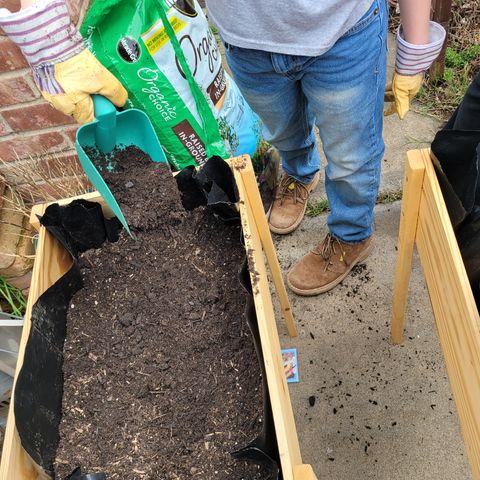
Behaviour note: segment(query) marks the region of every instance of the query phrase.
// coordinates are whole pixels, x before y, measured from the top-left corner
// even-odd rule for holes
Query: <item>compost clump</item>
[[[260,433],[262,422],[262,393],[260,369],[249,329],[244,317],[245,293],[240,287],[237,274],[246,254],[240,242],[240,226],[222,223],[204,206],[188,213],[184,210],[175,181],[167,165],[154,163],[139,149],[131,147],[113,154],[117,172],[103,174],[135,235],[135,241],[124,231],[117,242],[83,253],[78,260],[85,287],[73,297],[69,310],[64,355],[64,391],[59,445],[55,463],[56,477],[62,479],[80,465],[85,473],[105,472],[108,479],[150,480],[197,479],[253,480],[266,477],[257,466],[232,459],[231,453],[245,446]]]

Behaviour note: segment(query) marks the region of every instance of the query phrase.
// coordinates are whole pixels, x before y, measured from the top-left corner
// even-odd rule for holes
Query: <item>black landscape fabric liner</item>
[[[207,205],[225,222],[238,220],[238,213],[233,206],[238,200],[238,190],[231,170],[227,163],[220,157],[214,156],[198,171],[192,166],[187,167],[178,173],[175,177],[178,187],[181,193],[182,204],[186,210],[192,210],[200,206]]]
[[[75,261],[70,270],[42,294],[33,306],[31,318],[32,325],[26,347],[24,361],[17,380],[14,399],[15,422],[22,446],[38,466],[54,479],[53,464],[58,445],[63,391],[63,347],[66,335],[66,320],[71,298],[83,286],[79,270]],[[82,200],[77,200],[66,206],[61,207],[57,204],[50,205],[40,219],[42,225],[61,242],[75,260],[79,254],[91,248],[99,248],[105,241],[116,242],[122,226],[117,219],[105,219],[99,204]],[[178,175],[177,182],[182,194],[185,209],[192,209],[200,205],[209,205],[214,212],[227,221],[238,219],[238,213],[232,207],[238,196],[232,172],[222,159],[211,159],[199,173],[190,168]],[[246,259],[240,273],[240,282],[247,291],[246,318],[251,330],[262,371],[264,420],[261,434],[250,444],[238,451],[231,453],[234,457],[265,465],[269,472],[269,478],[281,480],[282,476],[272,411],[269,397],[257,320]],[[64,480],[108,480],[103,472],[82,473],[80,466]]]
[[[433,162],[457,240],[477,306],[480,310],[480,73],[478,73],[468,88],[464,98],[445,126],[436,135],[431,147],[433,154]]]
[[[69,476],[64,479],[67,480],[106,480],[107,478],[105,474],[103,473],[87,474],[83,475],[79,466],[78,468],[73,471]]]

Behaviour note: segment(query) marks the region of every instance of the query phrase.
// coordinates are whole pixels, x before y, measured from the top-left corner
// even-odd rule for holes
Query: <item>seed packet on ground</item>
[[[282,356],[285,374],[286,375],[287,383],[299,382],[298,364],[297,357],[297,348],[291,348],[289,349],[282,349]]]

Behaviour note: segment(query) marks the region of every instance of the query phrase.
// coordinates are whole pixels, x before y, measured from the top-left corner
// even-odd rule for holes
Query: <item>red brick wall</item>
[[[60,113],[43,100],[36,86],[27,63],[19,50],[0,28],[0,159],[8,162],[8,166],[1,165],[0,170],[8,179],[15,170],[16,162],[54,152],[60,152],[76,163],[75,146],[75,134],[77,127],[75,123],[71,118]],[[68,3],[75,23],[81,21],[88,5],[88,0],[70,0]],[[12,12],[20,9],[20,0],[0,0],[0,8],[6,7]]]

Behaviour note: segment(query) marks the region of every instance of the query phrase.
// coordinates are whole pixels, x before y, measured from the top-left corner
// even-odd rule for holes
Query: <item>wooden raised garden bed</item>
[[[289,333],[295,335],[296,331],[276,256],[259,196],[251,163],[249,157],[239,157],[229,161],[239,192],[238,206],[240,211],[245,247],[247,254],[254,301],[260,337],[269,397],[273,416],[282,476],[284,480],[317,480],[311,466],[303,464],[280,351],[280,345],[264,259],[266,257],[278,295]],[[32,210],[31,222],[39,233],[37,252],[33,272],[32,282],[20,347],[15,382],[25,359],[25,351],[31,328],[31,319],[32,307],[39,297],[71,268],[73,260],[67,251],[44,227],[40,226],[36,215],[43,215],[47,205],[39,205]],[[14,409],[14,398],[12,398],[6,431],[0,470],[0,480],[42,480],[52,478],[37,465],[22,447],[15,420]],[[80,197],[100,204],[106,217],[113,217],[112,213],[99,194],[95,192]],[[74,199],[67,199],[57,203],[68,204]]]
[[[432,162],[429,149],[408,151],[404,184],[394,288],[391,333],[392,343],[397,344],[402,343],[409,281],[413,257],[413,249],[416,244],[431,302],[439,339],[442,348],[451,388],[456,406],[473,479],[480,480],[480,317],[441,189]]]

